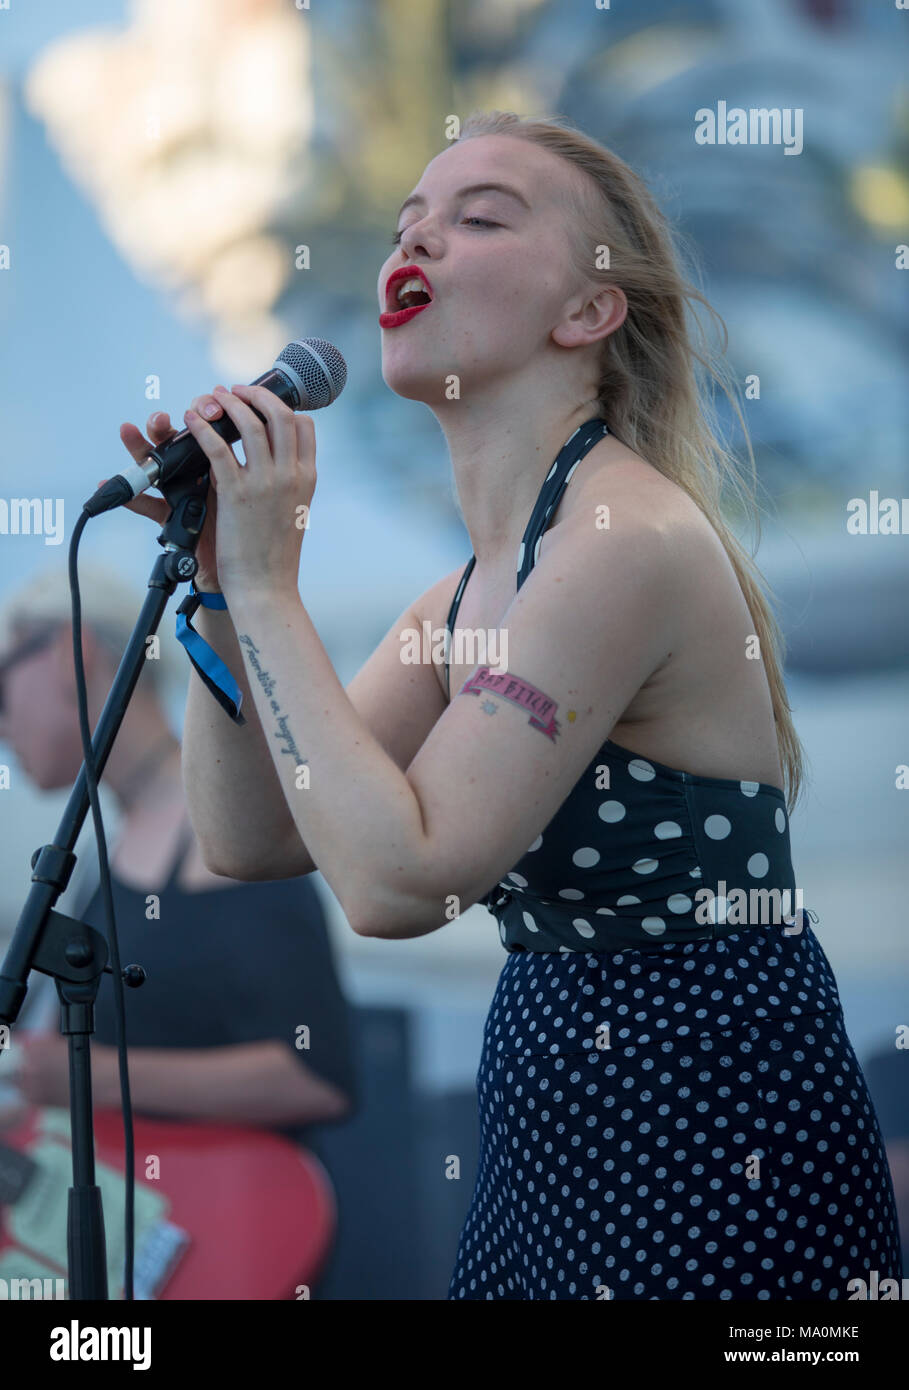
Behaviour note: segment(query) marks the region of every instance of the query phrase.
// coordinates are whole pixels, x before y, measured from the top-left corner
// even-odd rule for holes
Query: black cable
[[[68,561],[72,617],[73,653],[85,776],[95,832],[100,876],[100,888],[103,901],[114,991],[117,1048],[124,1127],[126,1171],[125,1220],[124,1299],[133,1302],[134,1226],[134,1198],[135,1176],[133,1121],[125,1039],[125,1002],[106,842],[99,798],[90,727],[82,645],[81,612],[77,559],[81,534],[92,514],[83,510],[74,527],[70,543]]]

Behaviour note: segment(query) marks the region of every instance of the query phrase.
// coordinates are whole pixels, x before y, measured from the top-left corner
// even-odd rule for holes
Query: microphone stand
[[[52,842],[39,847],[31,857],[32,883],[0,971],[0,1024],[14,1024],[25,998],[29,973],[34,968],[55,979],[61,1010],[61,1032],[68,1040],[73,1183],[69,1189],[67,1233],[68,1297],[74,1300],[108,1300],[107,1260],[101,1194],[95,1180],[90,1053],[90,1038],[94,1030],[94,1005],[102,973],[110,973],[106,937],[87,923],[57,911],[54,905],[68,883],[77,858],[73,852],[90,805],[83,763]],[[149,590],[93,734],[92,751],[99,781],[146,658],[147,638],[156,632],[165,608],[178,583],[191,581],[197,570],[195,551],[205,518],[209,478],[208,468],[199,479],[180,477],[159,486],[172,510],[157,538],[164,551],[155,562],[148,584]],[[123,983],[136,988],[146,979],[142,967],[132,965],[122,970]]]

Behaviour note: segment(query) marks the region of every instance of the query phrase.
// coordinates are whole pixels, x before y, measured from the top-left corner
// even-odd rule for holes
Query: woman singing
[[[190,681],[183,754],[187,802],[209,869],[244,880],[323,872],[356,933],[392,939],[457,929],[457,914],[482,901],[496,917],[507,954],[488,1017],[477,1079],[481,1121],[480,1167],[450,1286],[450,1299],[848,1299],[850,1281],[901,1277],[894,1197],[876,1116],[844,1027],[834,976],[795,890],[787,817],[798,795],[802,760],[782,682],[779,634],[753,566],[720,515],[721,485],[736,475],[709,422],[708,389],[719,371],[694,335],[689,306],[701,297],[683,278],[666,223],[640,180],[620,159],[566,123],[495,113],[473,116],[406,197],[378,284],[384,381],[398,394],[429,406],[444,431],[473,557],[408,606],[346,690],[340,684],[298,591],[301,506],[309,507],[316,483],[314,426],[261,387],[216,388],[184,417],[211,463],[213,504],[199,548],[198,590],[222,593],[226,608],[198,610],[197,627],[238,679],[249,721],[232,725],[199,680]],[[227,412],[244,444],[245,468],[204,418]],[[404,661],[408,637],[446,632],[433,660]],[[137,459],[150,447],[133,425],[120,435]],[[162,520],[167,505],[140,497],[133,508]],[[170,435],[167,415],[148,421],[152,443]],[[459,640],[478,632],[490,650]]]

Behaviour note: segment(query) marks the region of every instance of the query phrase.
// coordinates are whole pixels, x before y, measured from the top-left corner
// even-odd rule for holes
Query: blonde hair
[[[505,135],[527,140],[559,156],[587,176],[588,197],[572,194],[572,208],[578,229],[571,256],[579,276],[603,285],[619,285],[627,297],[628,313],[621,327],[604,340],[596,404],[616,437],[685,490],[713,526],[733,566],[751,615],[769,685],[789,810],[793,810],[804,782],[804,757],[793,723],[782,674],[783,638],[763,588],[763,576],[723,519],[723,491],[728,485],[760,535],[755,461],[733,378],[724,357],[728,335],[723,321],[701,292],[683,275],[681,244],[642,179],[619,157],[561,117],[523,118],[508,111],[473,112],[461,125],[460,140],[485,135]],[[750,463],[750,479],[744,476],[734,455],[720,440],[712,398],[715,386],[727,397],[743,431]],[[692,306],[702,305],[720,331],[720,349],[712,348]],[[608,268],[597,267],[595,248],[609,247]]]
[[[93,561],[80,561],[79,578],[83,629],[90,628],[105,651],[111,665],[116,668],[129,641],[145,595],[126,581],[120,571]],[[31,629],[71,624],[71,600],[68,571],[64,563],[45,569],[28,577],[18,589],[0,599],[0,656]],[[143,687],[163,699],[186,678],[179,647],[169,629],[167,613],[159,626],[157,659],[145,660]]]

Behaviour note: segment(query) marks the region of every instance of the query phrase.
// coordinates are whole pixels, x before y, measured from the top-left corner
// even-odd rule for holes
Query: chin
[[[424,365],[417,371],[402,364],[395,366],[383,366],[383,378],[389,389],[402,398],[420,401],[428,405],[439,403],[445,400],[445,379],[450,373],[440,371],[427,376]]]

